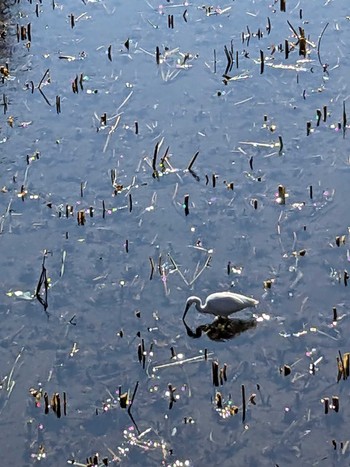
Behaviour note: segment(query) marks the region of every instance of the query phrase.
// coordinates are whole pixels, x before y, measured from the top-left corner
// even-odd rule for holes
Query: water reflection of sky
[[[0,140],[3,151],[0,156],[2,272],[0,276],[2,293],[1,378],[0,407],[3,429],[10,433],[6,461],[27,466],[44,446],[50,466],[75,458],[80,463],[95,452],[113,459],[110,449],[127,465],[170,465],[178,459],[191,465],[232,465],[233,456],[237,465],[312,465],[326,458],[327,465],[347,465],[339,445],[347,440],[346,380],[336,384],[338,350],[346,353],[347,291],[343,281],[348,264],[347,181],[348,160],[347,139],[336,126],[343,121],[343,103],[348,96],[346,32],[349,27],[345,2],[301,2],[280,13],[278,5],[250,1],[221,5],[222,15],[198,6],[139,2],[82,2],[76,5],[41,5],[19,4],[14,7],[1,61],[9,63],[10,77],[0,86],[10,104],[2,118]],[[257,312],[271,317],[226,343],[188,337],[181,321],[186,297],[231,289],[260,299]],[[68,415],[60,420],[36,407],[27,389],[41,387],[50,394],[68,392]],[[286,40],[297,43],[286,20],[296,29],[304,27],[310,53],[305,62],[296,49],[285,59],[284,52],[271,51]],[[45,263],[52,285],[48,294],[48,319],[33,295],[41,271],[42,251],[49,250]],[[211,357],[228,366],[226,383],[219,388],[226,411],[218,410],[211,378]],[[139,381],[131,414],[144,437],[139,438],[126,409],[119,408],[119,389],[132,392]],[[32,27],[30,49],[16,39],[11,23]],[[233,65],[227,85],[221,80],[227,64],[224,45],[230,50],[232,40],[234,60],[239,53],[239,66]],[[340,397],[340,412],[325,415],[322,397]],[[191,308],[187,319],[194,330],[209,321]],[[255,392],[242,424],[242,384],[248,397]],[[285,186],[288,195],[285,206],[275,202],[279,184]],[[152,177],[154,148],[162,140],[156,163],[159,179]],[[328,72],[323,72],[318,59],[318,39],[328,21],[319,50]],[[196,151],[200,152],[193,166],[197,179],[185,170]],[[327,119],[316,126],[317,110],[326,107]],[[82,75],[82,89],[73,94],[71,83]],[[138,347],[144,340],[145,368],[139,362]],[[46,70],[50,69],[41,87],[51,107],[36,88]],[[291,376],[281,376],[278,369],[286,364],[292,367]],[[76,213],[85,212],[86,224],[78,227]],[[184,195],[189,194],[189,216],[184,216]],[[332,308],[337,307],[339,323],[332,327]],[[169,146],[165,173],[159,162]],[[56,115],[55,96],[60,96],[62,114]],[[178,359],[200,357],[195,361],[176,366]],[[174,15],[174,29],[167,28],[168,15]],[[260,50],[264,51],[265,67],[261,75]],[[336,236],[346,235],[345,244],[336,245]],[[111,169],[116,169],[115,194],[111,179]],[[162,55],[157,67],[155,53],[157,45]],[[272,22],[271,34],[266,34],[267,17]],[[67,205],[73,207],[74,215],[66,218]],[[271,290],[262,289],[266,280],[272,280]],[[311,363],[318,362],[314,375],[309,373]],[[169,411],[171,388],[176,401]],[[306,136],[307,122],[311,122],[312,134]],[[298,72],[275,65],[299,67]],[[264,36],[259,40],[254,34],[260,29]],[[204,348],[208,349],[209,361],[204,361]],[[155,262],[152,281],[150,257]],[[106,112],[107,126],[99,119]],[[191,287],[187,286],[204,269]],[[75,27],[69,25],[74,14]]]

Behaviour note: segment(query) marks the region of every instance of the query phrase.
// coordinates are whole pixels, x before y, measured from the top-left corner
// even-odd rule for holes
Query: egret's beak
[[[183,316],[182,320],[184,321],[186,315],[191,305],[192,304],[187,303],[186,306]]]

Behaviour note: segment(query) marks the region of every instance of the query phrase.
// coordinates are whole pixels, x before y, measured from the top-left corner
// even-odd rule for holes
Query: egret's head
[[[182,320],[183,319],[184,320],[187,313],[189,309],[192,304],[193,303],[197,303],[199,301],[198,297],[192,296],[187,299],[186,304],[186,305]]]

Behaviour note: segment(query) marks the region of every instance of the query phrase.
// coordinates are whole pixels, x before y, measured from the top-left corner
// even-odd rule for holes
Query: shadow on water
[[[119,1],[46,2],[21,0],[0,4],[0,291],[0,423],[3,460],[6,465],[27,466],[42,460],[49,465],[178,465],[195,466],[348,465],[349,428],[348,385],[348,346],[349,234],[347,200],[349,196],[348,112],[349,64],[346,60],[349,22],[347,1],[232,1],[220,7],[187,2]],[[217,320],[191,327],[180,319],[188,296],[228,290],[259,298],[258,318]]]

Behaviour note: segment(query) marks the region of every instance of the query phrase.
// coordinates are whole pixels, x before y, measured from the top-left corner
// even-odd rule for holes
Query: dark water
[[[337,382],[337,351],[348,352],[348,287],[343,283],[348,264],[348,133],[344,127],[343,102],[347,111],[349,65],[347,44],[349,24],[346,1],[287,1],[286,12],[280,12],[280,2],[237,1],[210,8],[199,3],[145,2],[141,0],[45,4],[22,2],[4,7],[3,18],[6,35],[1,44],[1,65],[9,67],[0,89],[7,103],[0,124],[1,274],[0,403],[3,461],[9,465],[33,465],[42,446],[45,465],[63,465],[72,459],[84,466],[88,456],[108,457],[110,465],[271,465],[349,465],[348,381]],[[232,290],[259,298],[257,325],[233,339],[218,343],[205,335],[195,340],[187,335],[181,319],[187,296],[196,294],[202,297],[219,290]],[[44,414],[44,397],[37,408],[29,388],[67,396],[67,415]],[[43,255],[50,283],[47,312],[34,296],[42,269]],[[227,366],[227,381],[219,388],[212,387],[212,360]],[[238,405],[238,414],[222,418],[214,397],[219,390],[228,409]],[[131,416],[119,405],[119,393],[130,392],[129,402],[137,386]],[[300,56],[298,42],[286,20],[298,33],[305,28],[307,57]],[[194,329],[211,320],[191,309],[187,323]],[[339,396],[340,410],[324,413],[323,397]],[[227,59],[223,48],[232,49],[234,61],[227,74],[235,79],[223,84]],[[16,26],[31,27],[31,37],[17,40]],[[286,205],[276,203],[278,185],[286,186]],[[162,142],[156,162],[158,177],[153,177],[152,163],[156,142]],[[139,362],[138,347],[144,341],[145,365]],[[243,422],[242,384],[246,391],[247,411]],[[193,175],[185,169],[198,150]],[[77,225],[77,211],[85,212],[85,225]],[[177,399],[169,410],[169,383]],[[291,365],[291,375],[284,377],[278,369]],[[189,194],[189,215],[185,216],[184,197]],[[328,116],[317,125],[317,109]],[[174,365],[178,360],[198,357],[197,361]],[[56,96],[60,96],[61,114],[56,113]],[[174,29],[168,28],[168,15],[173,15]],[[289,58],[285,59],[285,40],[289,40]],[[156,63],[156,46],[161,50],[160,65]],[[163,167],[159,164],[169,146],[168,157]],[[110,182],[115,169],[117,193]],[[264,53],[264,69],[261,74],[260,50]],[[266,280],[272,280],[272,289],[263,289]],[[150,258],[156,263],[152,281]],[[339,320],[332,325],[334,306]],[[185,279],[173,268],[172,257]],[[76,78],[79,92],[71,91]],[[100,123],[105,112],[108,124]],[[66,216],[67,205],[74,213]],[[270,18],[271,32],[265,28]]]

